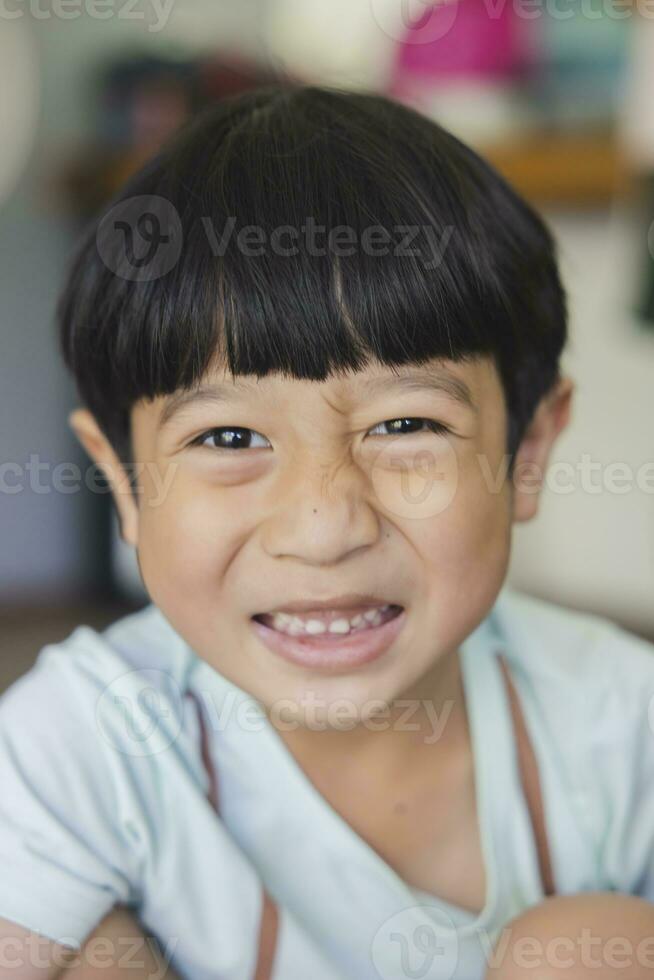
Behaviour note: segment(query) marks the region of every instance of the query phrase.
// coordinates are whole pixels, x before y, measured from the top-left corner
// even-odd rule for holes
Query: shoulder
[[[527,674],[544,686],[565,684],[568,688],[582,685],[587,695],[594,690],[609,687],[615,697],[631,698],[635,693],[640,703],[646,691],[654,697],[654,645],[623,628],[605,616],[573,609],[505,587],[498,598],[490,616],[506,648],[507,658],[518,673]]]
[[[42,647],[33,666],[0,695],[0,784],[11,803],[10,811],[0,803],[0,844],[21,832],[15,815],[51,848],[74,840],[87,842],[84,854],[72,853],[69,865],[93,861],[88,848],[125,870],[125,880],[135,881],[156,851],[163,820],[170,816],[182,793],[204,797],[209,783],[198,748],[197,725],[186,698],[187,681],[195,656],[153,605],[118,620],[102,632],[81,624],[65,640]]]
[[[570,609],[506,588],[500,595],[491,617],[526,714],[531,732],[542,753],[558,757],[558,767],[568,769],[575,782],[592,778],[594,794],[601,793],[604,779],[614,784],[617,772],[634,770],[624,766],[625,759],[633,759],[645,753],[654,761],[654,645],[629,632],[606,617]]]
[[[115,903],[138,905],[147,898],[166,822],[174,814],[173,802],[193,789],[188,773],[196,772],[195,785],[203,796],[205,789],[193,739],[182,725],[182,695],[190,654],[152,606],[119,620],[102,632],[81,624],[64,641],[43,646],[33,666],[0,695],[0,884],[0,915],[54,938],[71,935],[79,943]],[[179,810],[179,818],[188,821],[191,806]]]
[[[64,742],[77,759],[101,751],[108,746],[129,756],[152,754],[159,740],[176,738],[182,728],[188,675],[198,657],[167,622],[157,607],[150,604],[144,608],[119,619],[101,632],[87,625],[78,625],[66,639],[42,647],[33,666],[0,695],[0,736],[4,741],[16,739],[23,749],[50,751]]]

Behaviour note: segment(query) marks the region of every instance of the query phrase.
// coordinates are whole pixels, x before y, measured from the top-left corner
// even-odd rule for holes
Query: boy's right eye
[[[203,433],[191,442],[191,445],[207,446],[207,448],[222,450],[258,448],[252,446],[252,437],[258,437],[270,445],[265,437],[248,428],[242,427],[221,427],[209,430]],[[206,443],[208,439],[215,439],[219,444],[210,445]],[[225,441],[220,445],[223,436]]]

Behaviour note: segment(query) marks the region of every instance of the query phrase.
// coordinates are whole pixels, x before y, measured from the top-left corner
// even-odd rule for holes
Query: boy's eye
[[[268,441],[265,437],[251,429],[243,427],[217,427],[203,433],[192,441],[191,445],[207,446],[209,448],[231,450],[239,450],[258,447],[253,446],[253,439],[262,439],[269,445]],[[430,419],[420,418],[399,418],[382,422],[368,431],[375,434],[375,430],[386,426],[390,427],[390,432],[380,434],[385,435],[409,435],[418,433],[422,431],[430,431],[440,435],[449,431],[445,425]],[[207,441],[212,439],[213,445]]]
[[[430,419],[413,417],[388,420],[380,423],[369,431],[374,433],[375,430],[385,426],[391,427],[390,433],[381,433],[386,434],[398,435],[405,434],[409,435],[428,430],[437,434],[443,434],[449,431],[447,427],[443,424]]]
[[[249,428],[239,427],[221,427],[212,429],[203,433],[190,444],[203,446],[206,444],[208,448],[227,449],[245,449],[252,448],[252,438],[257,437],[266,441],[264,437]],[[207,440],[214,440],[214,444],[207,443]]]

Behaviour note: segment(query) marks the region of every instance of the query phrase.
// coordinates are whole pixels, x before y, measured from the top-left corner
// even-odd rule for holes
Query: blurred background
[[[424,110],[486,155],[544,215],[558,240],[562,269],[570,300],[572,338],[563,364],[578,383],[573,423],[556,447],[537,520],[516,528],[509,580],[517,589],[579,609],[600,612],[644,637],[654,637],[654,3],[619,0],[220,0],[0,0],[0,689],[26,669],[44,643],[59,641],[81,622],[99,627],[147,602],[131,551],[120,540],[108,496],[67,479],[65,466],[90,464],[66,423],[77,396],[56,350],[52,312],[68,255],[82,226],[125,179],[195,108],[278,76],[384,92]]]

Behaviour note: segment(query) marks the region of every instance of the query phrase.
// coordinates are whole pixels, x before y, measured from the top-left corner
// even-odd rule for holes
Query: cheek
[[[412,452],[407,447],[406,440],[400,439],[387,442],[375,457],[370,468],[371,482],[378,505],[392,518],[400,520],[409,527],[419,528],[447,512],[456,496],[459,482],[459,462],[452,444],[445,438],[426,441]]]
[[[496,460],[486,454],[483,458],[488,461],[485,467],[481,464],[476,450],[461,455],[458,461],[456,488],[447,506],[432,518],[420,522],[413,536],[418,548],[443,584],[450,583],[453,587],[464,591],[482,576],[490,581],[501,580],[508,562],[511,530],[509,484],[501,478],[501,456]]]
[[[242,503],[229,490],[209,488],[195,480],[179,477],[164,500],[155,504],[153,495],[146,495],[139,523],[139,561],[145,582],[152,594],[155,588],[186,597],[190,601],[209,589],[216,596],[216,585],[220,583],[223,571],[230,563],[242,537],[243,519]]]

